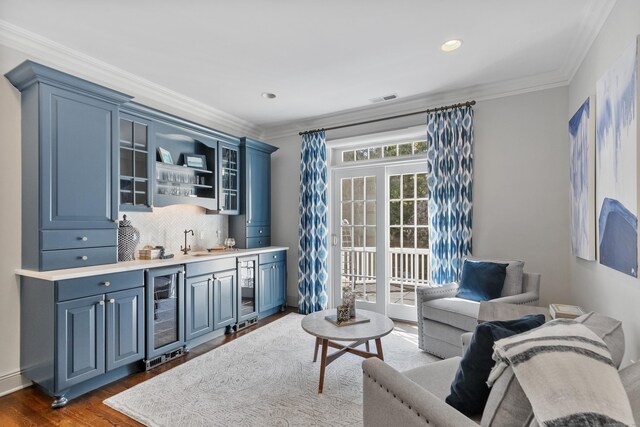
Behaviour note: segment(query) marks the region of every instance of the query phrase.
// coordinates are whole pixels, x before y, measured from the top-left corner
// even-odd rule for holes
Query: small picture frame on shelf
[[[167,150],[161,147],[158,147],[158,153],[162,162],[166,164],[173,164],[171,153]]]
[[[206,156],[197,154],[190,154],[184,153],[183,156],[184,160],[184,164],[189,167],[201,169],[206,169]]]

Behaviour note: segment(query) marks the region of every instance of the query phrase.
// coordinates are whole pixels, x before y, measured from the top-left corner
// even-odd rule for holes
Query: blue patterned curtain
[[[328,274],[327,269],[328,243],[327,214],[327,174],[325,132],[323,131],[303,135],[301,149],[300,179],[299,222],[298,271],[299,313],[306,314],[326,309],[328,304],[327,289]]]
[[[471,254],[472,236],[472,188],[473,166],[473,109],[469,106],[431,113],[427,118],[427,154],[428,158],[427,179],[429,194],[429,226],[430,264],[431,280],[433,284],[441,285],[458,280],[463,256]]]

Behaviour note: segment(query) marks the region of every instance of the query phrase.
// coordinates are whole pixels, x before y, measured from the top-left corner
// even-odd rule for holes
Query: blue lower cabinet
[[[109,371],[143,359],[145,354],[144,339],[144,288],[137,288],[128,290],[106,294],[106,369]]]
[[[258,296],[258,310],[259,314],[271,309],[275,306],[274,283],[274,276],[273,271],[275,267],[275,264],[265,264],[259,266]]]
[[[208,275],[195,277],[186,279],[186,304],[187,308],[186,313],[186,341],[190,340],[199,336],[213,331],[214,327],[213,304],[214,294],[213,290],[214,284],[213,275]]]
[[[286,265],[286,251],[280,251],[276,252],[271,252],[260,254],[259,258],[260,262],[259,267],[258,294],[258,310],[260,317],[263,317],[272,314],[280,308],[285,306],[286,302],[286,280],[287,276]]]
[[[273,280],[274,282],[274,300],[276,306],[281,306],[285,305],[286,301],[286,265],[284,261],[280,261],[275,263],[274,276]]]
[[[224,327],[234,324],[236,320],[237,276],[236,270],[231,270],[214,274],[214,329],[218,329]]]
[[[56,307],[57,343],[58,341],[56,364],[55,390],[60,391],[105,373],[105,338],[104,295],[99,295],[58,303]]]

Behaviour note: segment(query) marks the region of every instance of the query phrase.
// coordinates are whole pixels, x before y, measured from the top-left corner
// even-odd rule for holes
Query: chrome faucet
[[[184,238],[185,240],[184,247],[181,246],[180,250],[182,251],[184,255],[187,255],[188,253],[191,249],[190,245],[187,245],[187,236],[190,232],[192,236],[194,236],[194,232],[191,228],[191,230],[184,230]]]

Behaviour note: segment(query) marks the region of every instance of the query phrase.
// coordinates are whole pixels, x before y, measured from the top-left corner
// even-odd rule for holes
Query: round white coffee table
[[[325,319],[325,316],[337,314],[335,308],[306,315],[302,320],[302,328],[308,333],[316,337],[313,362],[317,361],[318,346],[322,345],[319,386],[318,392],[322,393],[326,366],[344,354],[349,353],[357,355],[364,358],[377,357],[383,360],[382,344],[380,338],[390,333],[394,327],[393,321],[385,316],[374,312],[363,310],[357,310],[357,317],[367,317],[370,322],[342,326],[338,326]],[[369,340],[375,340],[377,353],[370,352],[369,345]],[[328,347],[335,348],[339,350],[327,356]],[[333,341],[354,341],[344,346]],[[366,344],[366,351],[360,350],[355,347]]]

